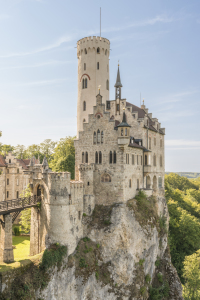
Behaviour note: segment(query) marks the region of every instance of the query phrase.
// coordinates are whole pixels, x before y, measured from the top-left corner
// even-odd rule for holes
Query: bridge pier
[[[40,242],[39,244],[40,232],[40,214],[37,208],[33,207],[31,209],[31,222],[30,239],[30,256],[32,256],[40,253]]]
[[[1,234],[0,253],[0,261],[2,261],[6,263],[9,263],[14,261],[14,258],[12,244],[12,218],[11,214],[6,214],[3,216],[3,220],[1,219],[4,223],[1,222]]]

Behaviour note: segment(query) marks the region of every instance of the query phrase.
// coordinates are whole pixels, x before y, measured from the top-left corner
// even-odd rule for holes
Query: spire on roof
[[[118,87],[122,87],[122,85],[120,77],[119,64],[118,65],[118,69],[116,81],[115,87],[118,88]]]
[[[123,117],[122,122],[118,125],[116,126],[119,127],[132,127],[127,123],[126,119],[125,108],[123,110]]]

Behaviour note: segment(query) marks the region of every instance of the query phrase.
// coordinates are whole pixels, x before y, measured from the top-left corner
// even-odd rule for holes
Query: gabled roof
[[[31,159],[17,159],[17,162],[21,165],[23,169],[27,170],[29,165],[30,165],[30,163]],[[35,159],[34,163],[37,164],[39,164],[39,160],[37,159]]]
[[[126,107],[132,107],[132,112],[137,111],[138,113],[138,118],[144,118],[145,114],[145,111],[137,106],[134,105],[128,102],[126,102]]]
[[[4,155],[0,155],[0,167],[6,167],[6,165],[7,165],[3,156]]]

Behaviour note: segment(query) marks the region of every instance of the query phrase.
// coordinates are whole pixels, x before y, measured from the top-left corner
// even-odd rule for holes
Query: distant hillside
[[[166,175],[167,173],[167,175],[171,173],[174,173],[179,175],[180,176],[186,177],[189,178],[196,178],[200,177],[200,173],[190,172],[165,172]]]

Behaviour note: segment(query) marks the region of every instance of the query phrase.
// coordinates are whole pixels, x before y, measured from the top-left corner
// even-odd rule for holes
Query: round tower
[[[93,108],[96,104],[96,96],[98,93],[98,89],[100,85],[100,92],[102,96],[102,102],[106,104],[106,100],[109,100],[109,65],[110,43],[109,39],[93,36],[95,37],[86,37],[82,39],[77,42],[78,71],[78,92],[77,115],[77,137],[79,132],[83,130],[83,123],[88,121],[88,115],[93,113]]]

